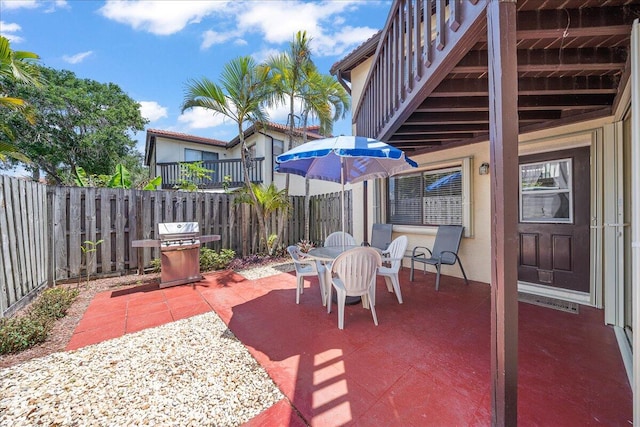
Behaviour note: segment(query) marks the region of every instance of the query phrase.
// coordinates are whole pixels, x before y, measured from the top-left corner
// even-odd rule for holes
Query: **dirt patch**
[[[45,342],[19,353],[6,355],[0,355],[0,368],[7,367],[56,352],[64,351],[75,329],[95,295],[101,292],[118,289],[136,284],[153,283],[159,281],[159,274],[150,274],[142,276],[133,275],[113,277],[90,281],[88,287],[84,281],[78,287],[77,283],[58,285],[70,288],[77,288],[81,292],[69,309],[65,317],[57,320]],[[20,315],[30,307],[26,307],[15,315]]]

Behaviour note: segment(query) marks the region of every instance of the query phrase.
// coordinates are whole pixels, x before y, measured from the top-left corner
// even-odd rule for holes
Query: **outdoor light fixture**
[[[485,175],[489,174],[489,163],[485,162],[481,164],[479,168],[479,174],[481,175]]]

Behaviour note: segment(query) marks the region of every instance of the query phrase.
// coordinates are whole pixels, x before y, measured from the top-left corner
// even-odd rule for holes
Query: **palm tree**
[[[278,243],[277,235],[273,234],[269,226],[269,219],[271,215],[279,211],[286,211],[291,206],[288,198],[285,194],[285,190],[278,190],[273,181],[269,186],[261,185],[253,183],[250,188],[243,188],[238,192],[238,196],[235,201],[241,203],[247,203],[254,206],[257,202],[262,212],[264,222],[267,227],[267,251],[269,255],[273,255]],[[255,195],[255,198],[248,196],[248,193]],[[282,219],[280,222],[283,223]]]
[[[271,57],[267,60],[267,65],[271,71],[274,94],[271,100],[273,104],[288,102],[289,106],[287,138],[284,149],[286,151],[292,148],[295,129],[295,114],[294,106],[296,99],[299,99],[301,91],[305,83],[307,74],[317,71],[311,57],[311,53],[309,45],[310,39],[307,38],[306,31],[298,31],[290,45],[290,51]],[[289,185],[289,175],[287,174],[285,178],[285,193],[288,197]]]
[[[6,89],[5,84],[8,82],[22,83],[37,86],[41,85],[38,69],[34,63],[40,58],[35,53],[24,51],[13,51],[10,46],[10,42],[6,37],[0,36],[0,107],[7,108],[17,111],[23,115],[30,123],[34,124],[35,118],[32,110],[26,102],[22,99],[9,96],[5,93]],[[7,157],[11,157],[21,161],[28,162],[28,158],[19,152],[13,144],[14,134],[10,126],[3,122],[0,126],[0,134],[4,136],[4,140],[0,142],[0,160],[6,160]]]
[[[333,125],[335,121],[345,117],[350,108],[350,97],[346,91],[333,76],[323,74],[313,71],[307,75],[307,79],[301,91],[302,107],[301,118],[302,116],[303,143],[306,143],[307,133],[307,123],[309,116],[318,120],[320,124],[319,134],[326,136],[332,135]],[[310,209],[309,180],[305,180],[305,238],[310,241]]]
[[[258,125],[267,121],[268,117],[264,107],[271,93],[268,82],[269,76],[269,68],[259,65],[249,56],[235,58],[225,65],[222,72],[219,85],[206,78],[198,80],[189,80],[186,85],[184,101],[182,107],[182,112],[190,108],[199,107],[210,110],[215,114],[221,114],[236,122],[241,148],[244,179],[247,189],[252,189],[248,166],[251,161],[248,148],[244,136],[245,124],[251,124]],[[258,214],[259,228],[263,232],[264,244],[267,244],[269,236],[267,231],[261,206],[253,191],[248,191]]]

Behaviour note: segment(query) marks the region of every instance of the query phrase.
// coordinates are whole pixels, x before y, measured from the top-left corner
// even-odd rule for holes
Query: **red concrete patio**
[[[434,289],[434,274],[416,274],[416,282],[408,282],[408,270],[402,269],[401,278],[404,304],[400,305],[379,278],[376,307],[380,326],[374,326],[370,312],[360,305],[348,306],[345,311],[345,330],[337,329],[337,309],[328,315],[320,300],[317,279],[307,283],[299,305],[295,305],[295,274],[287,273],[253,281],[229,271],[207,275],[199,284],[160,289],[155,284],[99,294],[92,302],[70,341],[69,350],[214,309],[267,371],[287,398],[249,422],[251,426],[274,425],[313,426],[362,425],[439,425],[482,426],[491,424],[490,343],[490,291],[488,285],[472,282],[467,287],[462,280],[444,276],[438,293]],[[632,424],[632,394],[612,329],[603,324],[603,312],[583,305],[577,315],[520,302],[519,341],[519,387],[518,422],[524,426],[584,426],[593,425],[624,426]]]

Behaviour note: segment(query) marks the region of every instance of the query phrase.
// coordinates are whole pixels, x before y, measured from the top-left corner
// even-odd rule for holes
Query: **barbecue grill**
[[[202,243],[220,240],[220,235],[207,235],[201,236],[199,232],[199,224],[195,222],[176,222],[172,223],[158,223],[158,239],[152,239],[136,240],[132,242],[132,247],[159,247],[161,254],[161,279],[160,288],[195,282],[202,279],[199,266],[199,259],[200,247]]]

